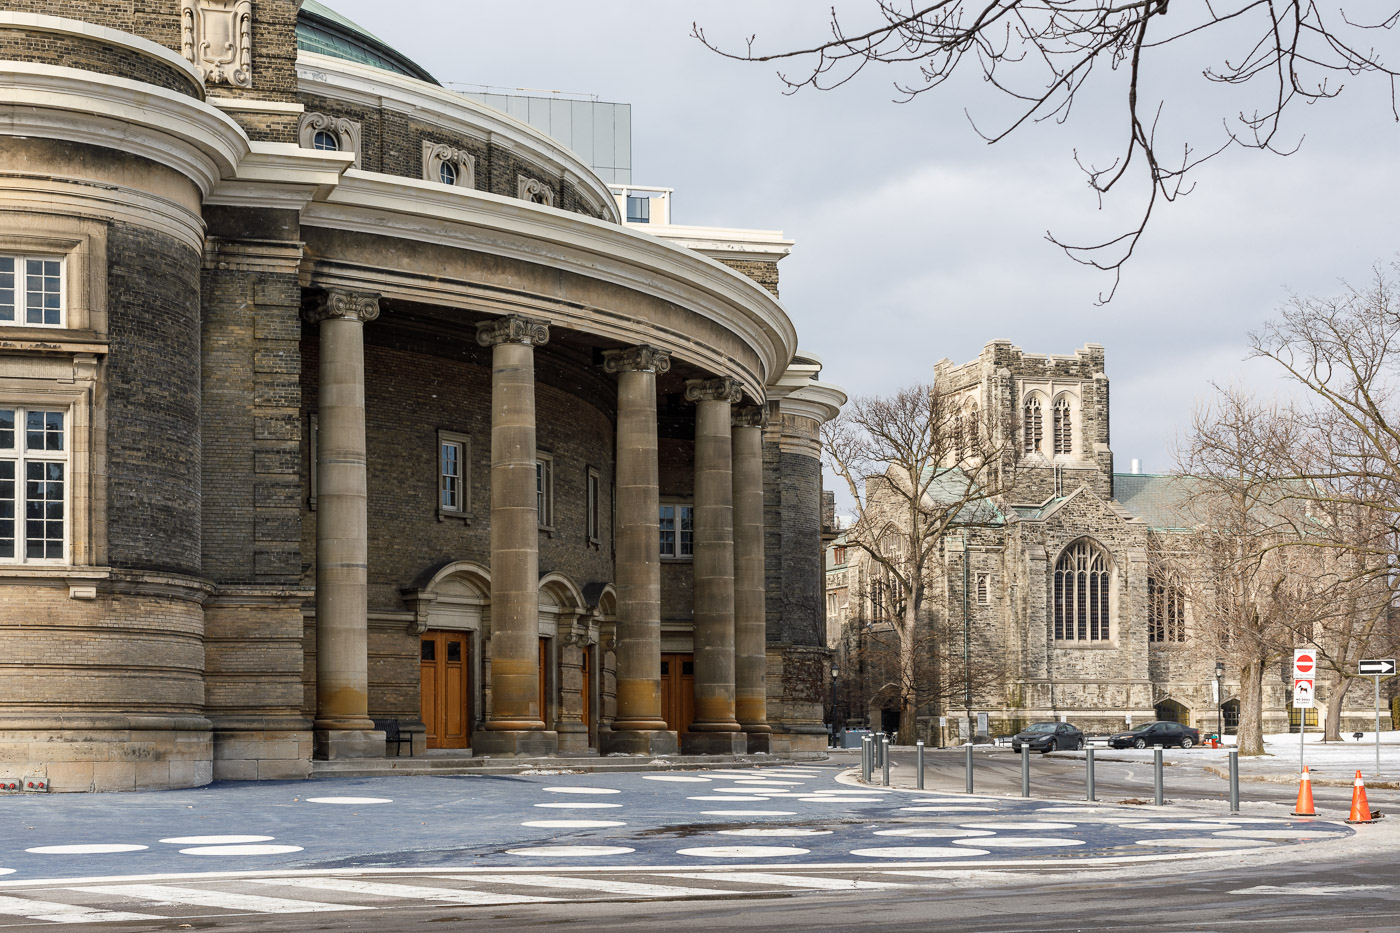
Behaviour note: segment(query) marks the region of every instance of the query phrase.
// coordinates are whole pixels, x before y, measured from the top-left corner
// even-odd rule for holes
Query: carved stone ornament
[[[670,351],[646,345],[639,345],[621,350],[604,350],[603,369],[609,373],[628,371],[650,372],[661,374],[668,372],[671,366]]]
[[[361,167],[361,124],[357,121],[317,112],[308,112],[302,114],[298,122],[298,138],[300,147],[308,149],[316,149],[315,141],[318,133],[323,132],[329,133],[336,141],[337,151],[353,153],[354,158],[353,165],[356,169]]]
[[[540,346],[548,342],[549,336],[548,325],[543,321],[521,315],[512,314],[478,324],[477,341],[481,346],[492,347],[504,343],[513,343]]]
[[[374,293],[349,291],[333,289],[325,292],[317,304],[304,312],[303,316],[306,321],[314,323],[329,319],[338,319],[356,320],[362,323],[366,323],[377,318],[380,312],[379,302],[380,296]]]
[[[731,415],[731,424],[735,427],[753,427],[762,428],[766,426],[768,419],[766,406],[754,405],[733,408]]]
[[[252,88],[251,51],[252,0],[181,0],[181,27],[182,55],[198,69],[207,84],[228,84],[244,88]]]
[[[730,377],[719,377],[710,379],[694,379],[686,381],[685,398],[689,402],[708,401],[726,401],[732,404],[741,401],[743,394],[743,387],[738,381]]]
[[[518,197],[523,200],[552,207],[554,206],[554,192],[552,188],[544,183],[524,175],[518,175]]]
[[[444,183],[442,176],[442,166],[449,165],[455,169],[455,180],[450,183],[456,187],[475,188],[475,158],[469,151],[454,148],[446,144],[435,143],[425,140],[422,144],[422,164],[423,180]]]

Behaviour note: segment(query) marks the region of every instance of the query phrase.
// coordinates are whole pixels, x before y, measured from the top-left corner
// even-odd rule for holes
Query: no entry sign
[[[1293,680],[1306,679],[1310,680],[1315,678],[1316,660],[1313,649],[1296,649],[1294,658],[1293,675]]]

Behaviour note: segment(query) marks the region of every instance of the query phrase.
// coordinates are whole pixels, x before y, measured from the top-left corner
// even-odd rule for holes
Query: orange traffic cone
[[[1316,816],[1310,777],[1307,766],[1304,766],[1301,774],[1299,791],[1296,805],[1292,815],[1299,816]]]
[[[1354,783],[1354,787],[1350,815],[1346,823],[1370,823],[1376,821],[1370,810],[1361,771],[1357,769]],[[1376,813],[1375,817],[1379,817],[1380,813]]]

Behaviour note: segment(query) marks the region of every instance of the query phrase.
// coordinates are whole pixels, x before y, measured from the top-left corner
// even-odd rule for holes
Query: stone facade
[[[797,349],[797,332],[776,299],[776,262],[738,262],[733,272],[621,224],[606,184],[552,139],[442,88],[372,37],[339,23],[339,40],[382,52],[387,69],[296,50],[297,0],[168,0],[125,3],[19,0],[0,12],[0,84],[14,114],[4,125],[0,210],[0,686],[0,777],[66,791],[183,787],[214,781],[308,778],[313,759],[388,755],[379,721],[395,719],[420,755],[428,746],[504,754],[672,753],[689,723],[676,691],[683,669],[705,656],[707,696],[721,707],[744,697],[745,729],[724,739],[728,748],[800,753],[816,746],[826,657],[819,591],[820,478],[815,430],[845,399]],[[661,510],[695,507],[698,434],[706,434],[707,528],[733,527],[727,477],[762,574],[741,573],[717,541],[671,524],[670,552],[660,558]],[[747,413],[770,413],[770,432],[736,470],[728,433],[757,429],[710,408],[706,428],[684,396],[690,383],[721,383]],[[760,584],[775,599],[737,623],[714,610]],[[749,231],[719,231],[704,242],[722,250]],[[662,656],[676,662],[660,709]],[[620,357],[651,362],[621,372]]]

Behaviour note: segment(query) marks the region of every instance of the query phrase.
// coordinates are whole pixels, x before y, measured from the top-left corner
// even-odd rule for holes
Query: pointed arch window
[[[1184,593],[1179,574],[1173,569],[1147,578],[1148,598],[1148,637],[1150,642],[1160,643],[1183,642],[1185,637]]]
[[[1054,575],[1054,620],[1056,641],[1104,641],[1110,639],[1109,592],[1111,567],[1105,554],[1097,545],[1082,539],[1066,549],[1057,562]]]
[[[1053,451],[1056,455],[1073,453],[1072,421],[1070,405],[1067,398],[1061,397],[1055,403],[1052,415],[1053,439]]]
[[[1032,396],[1024,403],[1023,422],[1024,452],[1029,453],[1039,452],[1043,437],[1043,425],[1041,404],[1037,397]]]

